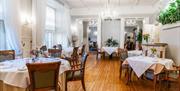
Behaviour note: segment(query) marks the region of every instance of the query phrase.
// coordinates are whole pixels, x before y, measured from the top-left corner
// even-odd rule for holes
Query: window
[[[1,41],[0,46],[0,50],[4,50],[5,48],[5,29],[4,22],[2,17],[3,13],[3,7],[2,2],[3,4],[2,0],[0,0],[0,43]]]
[[[55,38],[53,38],[55,30],[55,17],[56,19],[55,14],[56,14],[55,9],[48,6],[46,8],[46,16],[45,31],[45,42],[48,48],[52,48],[53,44],[53,39]]]
[[[0,46],[0,50],[4,50],[6,47],[6,46],[5,43],[6,45],[5,39],[6,41],[5,36],[5,28],[3,20],[0,20],[0,42],[1,40]]]

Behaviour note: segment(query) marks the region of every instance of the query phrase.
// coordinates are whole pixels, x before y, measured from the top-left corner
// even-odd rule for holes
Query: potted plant
[[[140,30],[137,37],[138,45],[139,50],[143,49],[142,48],[142,29],[140,29]]]
[[[112,36],[111,38],[107,39],[107,41],[105,41],[105,45],[109,47],[116,47],[120,44],[116,41],[118,40],[113,40]]]
[[[148,43],[150,35],[148,34],[144,34],[143,37],[146,42],[147,43]]]

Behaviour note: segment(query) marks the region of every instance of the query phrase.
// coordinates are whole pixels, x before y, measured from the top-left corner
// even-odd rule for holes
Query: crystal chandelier
[[[117,11],[116,12],[116,8],[112,5],[110,4],[110,0],[108,0],[107,3],[106,3],[104,8],[102,8],[100,14],[99,12],[99,17],[102,19],[116,19],[118,16],[119,15]]]

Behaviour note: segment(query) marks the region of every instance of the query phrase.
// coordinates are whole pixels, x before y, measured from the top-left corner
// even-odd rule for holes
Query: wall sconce
[[[73,24],[72,26],[71,24],[71,30],[73,34],[77,34],[78,32],[77,24]]]
[[[23,25],[28,25],[32,23],[32,19],[30,15],[26,13],[22,13],[21,16],[21,21]]]

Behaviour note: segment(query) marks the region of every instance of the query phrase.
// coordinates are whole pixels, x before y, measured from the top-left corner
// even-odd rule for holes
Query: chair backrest
[[[48,49],[48,52],[51,57],[56,57],[54,58],[59,57],[57,58],[61,57],[62,50],[58,49]]]
[[[84,53],[84,55],[82,55],[81,65],[81,69],[84,69],[82,71],[84,75],[85,67],[88,55],[87,53]]]
[[[10,60],[14,60],[15,58],[15,51],[13,50],[4,50],[0,51],[0,61]]]
[[[47,46],[45,45],[41,47],[40,50],[44,52],[45,51],[47,51]]]
[[[119,50],[120,60],[123,61],[127,58],[128,58],[128,51],[125,49],[119,49],[118,52]]]
[[[73,54],[72,52],[71,57],[74,57],[79,56],[78,53],[78,51],[79,47],[74,47],[73,50]]]
[[[81,52],[81,56],[83,56],[85,52],[85,47],[86,47],[85,43],[82,47]]]
[[[53,90],[57,91],[58,87],[58,85],[59,71],[61,62],[54,62],[52,63],[42,63],[26,64],[28,69],[30,79],[31,89],[33,91],[48,91],[53,89]]]
[[[70,62],[71,68],[71,69],[75,69],[79,67],[77,66],[79,63],[79,56],[78,51],[79,47],[74,47],[73,49],[73,53],[72,53]]]
[[[59,44],[57,46],[58,49],[62,50],[62,46],[63,45]]]

